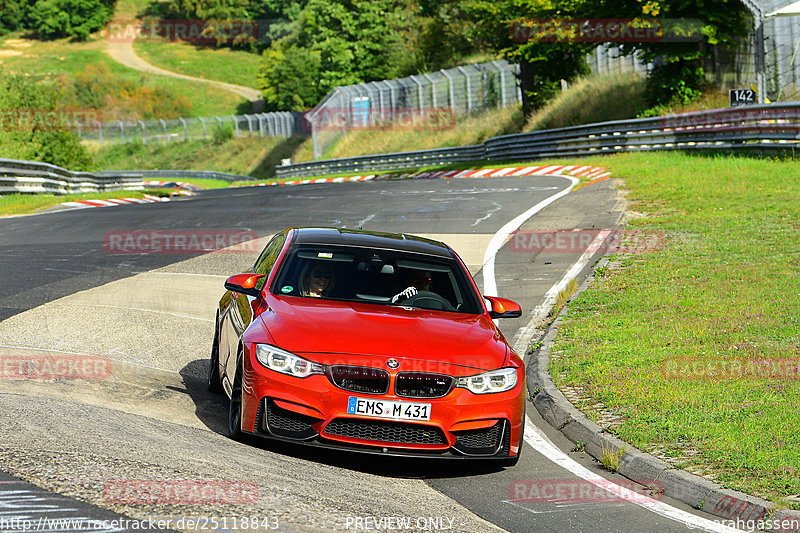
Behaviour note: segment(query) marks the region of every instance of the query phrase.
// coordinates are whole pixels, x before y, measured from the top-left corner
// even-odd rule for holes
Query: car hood
[[[403,368],[434,371],[446,371],[443,366],[459,366],[468,369],[492,370],[503,366],[508,355],[505,341],[488,316],[426,310],[393,306],[276,296],[269,300],[269,310],[261,314],[262,321],[273,341],[279,347],[300,355],[314,355],[312,359],[323,364],[375,364],[375,359],[386,360],[393,358],[406,362]]]

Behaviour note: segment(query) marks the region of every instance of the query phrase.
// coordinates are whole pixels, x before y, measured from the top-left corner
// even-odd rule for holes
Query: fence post
[[[74,122],[76,126],[79,139],[83,139],[82,138],[81,124],[76,119]]]
[[[471,114],[472,108],[472,99],[471,82],[468,74],[464,68],[458,65],[457,69],[464,75],[466,83],[467,97],[467,112]]]
[[[451,110],[454,114],[456,113],[453,80],[449,73],[443,69],[439,71],[447,78],[449,85],[449,98]]]
[[[506,93],[505,76],[505,72],[503,68],[499,65],[497,60],[491,62],[491,64],[498,69],[500,80],[500,102],[502,107],[505,108],[506,106]]]
[[[232,119],[234,123],[235,135],[236,138],[239,138],[239,125],[238,120],[236,116],[231,116]]]
[[[437,109],[437,105],[436,86],[435,81],[430,74],[424,73],[423,75],[429,82],[431,86],[432,102],[432,107]]]
[[[188,133],[186,121],[182,118],[179,118],[179,119],[183,126],[184,132],[184,140],[187,141],[188,141]]]
[[[120,120],[116,121],[119,123],[121,132],[121,135],[123,143],[127,142],[126,141],[125,138],[124,129],[124,125],[122,121]]]
[[[264,129],[263,124],[264,114],[262,113],[257,115],[258,119],[259,129],[259,133],[260,137],[264,138]]]
[[[98,121],[94,122],[97,124],[98,128],[99,135],[99,139],[101,146],[103,143],[103,136],[102,123]]]
[[[203,139],[205,142],[206,138],[206,125],[205,120],[203,117],[199,117],[200,122],[201,122],[203,134]]]
[[[144,121],[141,120],[137,122],[141,125],[142,129],[142,136],[143,144],[147,145],[146,132],[146,127]]]

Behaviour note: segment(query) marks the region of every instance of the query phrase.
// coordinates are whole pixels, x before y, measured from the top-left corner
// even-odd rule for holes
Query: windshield
[[[480,314],[483,310],[468,275],[457,261],[431,256],[405,252],[324,245],[304,245],[294,248],[272,286],[272,293],[299,297],[351,301],[381,305],[392,305],[453,312]]]

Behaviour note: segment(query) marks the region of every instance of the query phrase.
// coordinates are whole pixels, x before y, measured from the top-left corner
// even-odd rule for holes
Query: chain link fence
[[[274,112],[258,114],[151,120],[120,120],[104,122],[97,121],[89,124],[76,124],[78,134],[81,140],[102,143],[113,143],[140,142],[144,143],[198,140],[210,140],[221,134],[237,137],[251,136],[270,137],[287,137],[309,134],[308,128],[304,125],[302,114],[294,112]]]
[[[349,131],[373,128],[399,128],[434,129],[452,126],[455,115],[468,114],[489,108],[513,106],[521,103],[521,95],[517,81],[519,67],[504,60],[498,60],[486,63],[464,66],[396,79],[336,87],[312,110],[306,114],[313,138],[315,159],[323,158],[330,147],[341,137]]]

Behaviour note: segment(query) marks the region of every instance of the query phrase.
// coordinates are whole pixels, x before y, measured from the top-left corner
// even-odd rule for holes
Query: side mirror
[[[489,312],[490,317],[494,319],[501,318],[516,318],[522,315],[521,307],[516,303],[508,299],[495,296],[485,296],[483,297],[491,303],[491,308]]]
[[[260,295],[261,291],[255,288],[259,280],[265,276],[265,274],[260,274],[244,273],[231,276],[225,281],[225,288],[234,292],[257,297]]]

